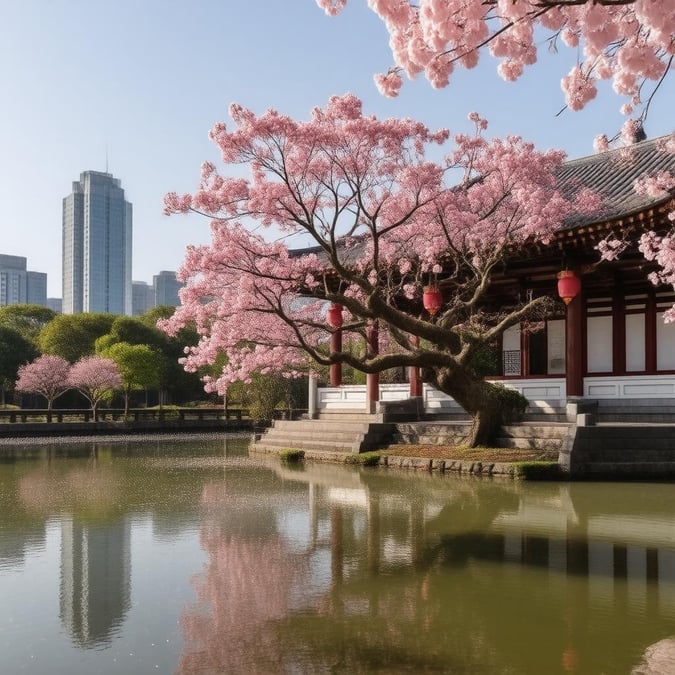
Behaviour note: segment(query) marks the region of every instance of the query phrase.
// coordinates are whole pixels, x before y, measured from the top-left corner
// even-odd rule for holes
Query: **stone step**
[[[562,439],[567,438],[571,425],[562,423],[554,423],[550,424],[529,424],[507,425],[503,426],[500,435],[501,437],[524,438],[531,438]]]
[[[386,429],[390,429],[392,425],[380,422],[366,422],[359,420],[346,419],[342,420],[298,420],[294,421],[286,420],[276,420],[271,429],[287,430],[291,429],[301,431],[307,430],[312,432],[319,431],[326,433],[332,433],[339,430],[343,430],[356,433],[363,433],[369,430]]]
[[[317,450],[321,449],[338,451],[348,453],[353,453],[355,443],[343,442],[336,442],[331,440],[303,439],[295,440],[291,442],[285,439],[280,439],[270,438],[263,436],[260,440],[255,442],[253,446],[257,450],[264,449],[267,451],[275,450],[277,451],[284,448],[303,449],[313,449]]]
[[[564,423],[568,421],[566,412],[557,413],[535,412],[525,412],[523,418],[523,422],[532,422],[537,423],[541,422]]]
[[[617,462],[598,462],[582,463],[577,467],[575,467],[575,472],[579,472],[585,477],[603,477],[603,476],[615,478],[620,477],[631,478],[652,476],[661,478],[665,476],[675,476],[675,461],[656,461],[652,462],[636,461],[619,461]]]
[[[527,437],[499,437],[494,440],[497,447],[506,448],[531,449],[546,451],[559,451],[562,446],[563,439],[557,438]]]
[[[574,452],[576,457],[582,462],[593,461],[622,461],[628,458],[644,461],[658,461],[675,460],[675,449],[671,447],[650,447],[630,445],[622,448],[604,447],[591,448],[587,450],[575,448]]]
[[[361,433],[355,433],[347,431],[332,431],[328,433],[324,430],[307,431],[290,429],[284,430],[279,430],[273,429],[266,432],[265,437],[293,442],[295,440],[305,440],[307,441],[329,439],[342,442],[353,442],[362,438],[366,435],[372,439],[387,439],[391,437],[390,430],[378,430]]]
[[[655,413],[650,411],[626,413],[608,413],[603,411],[596,414],[595,417],[598,423],[624,422],[645,423],[656,423],[671,424],[675,423],[675,413]]]
[[[370,414],[366,412],[354,411],[346,409],[340,410],[323,410],[319,412],[318,420],[309,420],[312,421],[348,421],[375,422],[381,421],[380,416],[375,414]]]

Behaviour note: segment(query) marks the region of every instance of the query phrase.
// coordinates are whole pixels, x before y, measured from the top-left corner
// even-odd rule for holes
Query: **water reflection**
[[[60,617],[67,631],[78,645],[86,648],[97,647],[109,641],[116,628],[121,624],[129,607],[131,570],[130,551],[130,525],[124,521],[90,527],[76,522],[71,518],[61,522]]]
[[[158,644],[164,649],[162,672],[197,673],[357,672],[626,673],[674,654],[675,621],[675,485],[531,484],[310,464],[296,470],[265,456],[248,457],[243,443],[187,444],[153,440],[149,443],[79,446],[80,457],[61,460],[36,451],[37,460],[0,465],[0,575],[9,570],[18,579],[15,607],[9,600],[3,616],[10,618],[30,591],[32,571],[19,575],[45,545],[45,532],[54,533],[58,551],[54,614],[62,629],[45,637],[45,649],[67,662],[61,633],[76,647],[69,672],[119,672],[119,666],[99,660],[107,653],[135,655],[125,672],[156,672]],[[3,661],[19,668],[26,666],[18,655],[26,642],[2,642]],[[174,646],[170,632],[179,621],[182,644]],[[0,613],[0,641],[8,624]]]
[[[675,632],[675,533],[672,512],[675,496],[670,486],[622,486],[622,502],[616,500],[616,486],[540,485],[415,478],[371,472],[335,471],[335,467],[309,466],[303,472],[272,465],[286,496],[281,510],[272,501],[261,500],[228,478],[205,485],[203,492],[202,544],[210,560],[195,582],[199,602],[182,615],[187,643],[178,672],[298,672],[311,665],[312,672],[358,671],[397,672],[408,669],[441,672],[628,672],[651,641]]]

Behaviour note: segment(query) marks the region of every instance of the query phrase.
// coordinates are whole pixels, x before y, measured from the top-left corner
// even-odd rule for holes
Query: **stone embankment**
[[[572,417],[572,421],[564,421],[565,415],[559,411],[547,418],[540,415],[521,423],[504,426],[496,442],[497,447],[535,450],[558,457],[561,474],[573,479],[675,479],[675,423],[631,421],[630,412],[625,409],[623,421],[604,421],[596,424],[596,415],[586,413]],[[460,420],[444,421],[437,420],[409,422],[401,421],[384,422],[376,416],[350,413],[338,414],[334,413],[324,419],[277,422],[251,445],[254,451],[275,453],[284,448],[302,449],[308,459],[343,462],[352,461],[349,456],[374,450],[381,450],[393,444],[458,446],[468,433],[468,422]],[[514,463],[398,456],[384,451],[379,459],[379,465],[440,472],[457,472],[475,476],[514,475]]]

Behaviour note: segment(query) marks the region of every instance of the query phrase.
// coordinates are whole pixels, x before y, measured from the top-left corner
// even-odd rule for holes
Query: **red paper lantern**
[[[343,323],[343,319],[342,315],[343,307],[342,305],[336,303],[332,303],[329,308],[327,312],[327,321],[330,326],[335,329],[339,329]]]
[[[423,298],[423,306],[433,317],[440,309],[443,303],[443,298],[440,289],[434,285],[424,287]]]
[[[558,281],[557,286],[559,295],[565,304],[568,305],[579,293],[581,289],[581,280],[577,277],[573,271],[567,270],[563,270],[557,274]]]

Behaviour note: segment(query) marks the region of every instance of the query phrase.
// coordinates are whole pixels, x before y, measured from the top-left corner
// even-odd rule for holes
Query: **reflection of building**
[[[60,617],[71,636],[81,646],[92,647],[107,641],[115,627],[122,621],[130,603],[130,525],[126,522],[119,522],[93,527],[84,526],[71,520],[62,522],[61,533],[61,568]]]
[[[132,254],[132,206],[126,199],[120,181],[108,173],[86,171],[81,174],[79,181],[73,182],[73,192],[63,199],[63,313],[98,312],[130,315],[132,296],[131,272]]]

